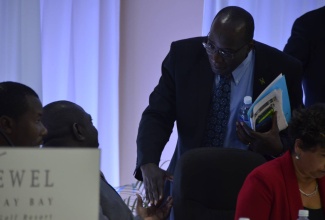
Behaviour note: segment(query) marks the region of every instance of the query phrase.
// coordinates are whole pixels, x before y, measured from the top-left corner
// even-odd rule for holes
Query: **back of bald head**
[[[48,135],[44,139],[44,146],[55,143],[56,147],[61,145],[64,146],[68,139],[73,139],[74,135],[73,130],[73,124],[76,123],[80,124],[83,122],[85,115],[85,111],[78,105],[72,102],[63,100],[59,101],[53,102],[47,105],[43,109],[43,114],[42,121],[44,125],[48,130]]]
[[[215,17],[212,23],[212,27],[216,21],[217,22],[223,23],[224,26],[227,26],[234,29],[241,29],[236,31],[243,31],[244,41],[248,42],[253,39],[254,35],[254,20],[251,14],[247,11],[237,6],[229,6],[220,10]]]

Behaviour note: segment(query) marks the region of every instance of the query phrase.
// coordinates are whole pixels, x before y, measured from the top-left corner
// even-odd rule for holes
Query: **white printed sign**
[[[99,163],[100,153],[99,149],[86,149],[48,148],[44,149],[30,148],[0,148],[0,220],[97,220],[99,209]]]

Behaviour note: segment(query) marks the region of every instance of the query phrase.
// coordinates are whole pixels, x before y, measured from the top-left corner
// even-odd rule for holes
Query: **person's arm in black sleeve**
[[[163,196],[164,180],[173,178],[165,171],[159,168],[159,163],[162,152],[171,135],[176,117],[175,94],[175,84],[173,72],[172,53],[172,46],[171,50],[164,60],[162,66],[162,74],[158,84],[150,95],[148,107],[143,112],[138,131],[137,142],[137,162],[134,174],[135,178],[139,180],[143,180],[146,192],[147,199],[152,203],[157,203]]]

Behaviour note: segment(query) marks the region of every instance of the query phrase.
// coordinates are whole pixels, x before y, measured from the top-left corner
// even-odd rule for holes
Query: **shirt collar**
[[[233,78],[235,85],[238,85],[242,77],[246,72],[249,67],[249,64],[252,62],[255,55],[254,51],[252,49],[248,54],[248,55],[245,59],[232,73]]]

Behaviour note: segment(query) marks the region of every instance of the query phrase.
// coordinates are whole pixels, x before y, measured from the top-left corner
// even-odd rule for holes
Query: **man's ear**
[[[75,137],[78,141],[84,141],[85,139],[84,135],[83,134],[82,129],[80,125],[76,123],[73,123],[72,127],[73,133]]]
[[[14,120],[10,117],[6,116],[1,116],[0,119],[0,127],[1,131],[7,134],[11,134],[13,131],[14,124]]]

